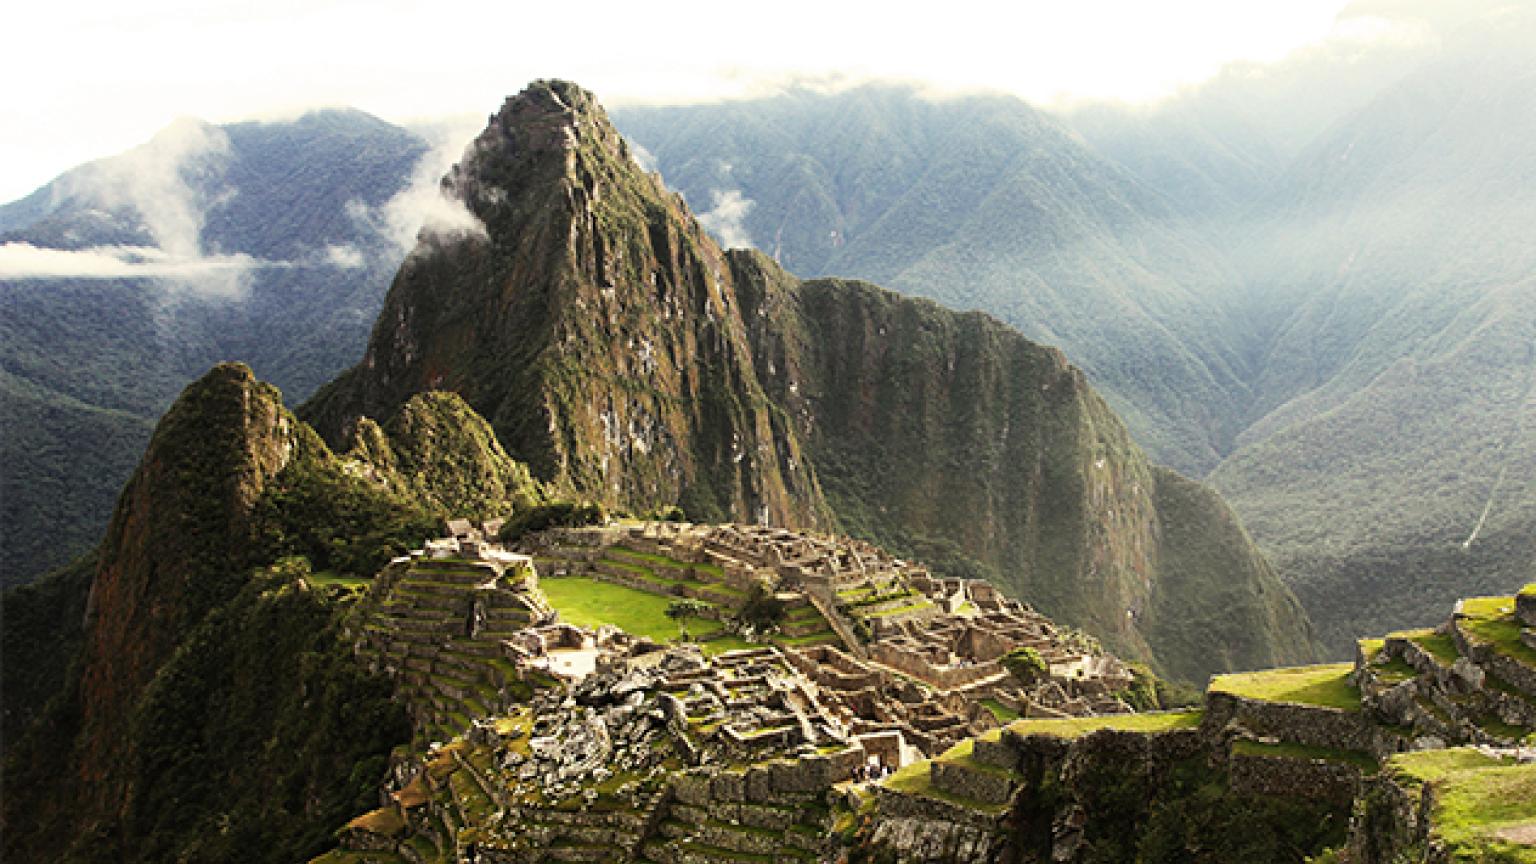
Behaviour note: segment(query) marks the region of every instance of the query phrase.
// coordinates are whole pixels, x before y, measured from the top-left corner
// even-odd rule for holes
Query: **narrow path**
[[[1505,456],[1514,444],[1522,440],[1527,433],[1526,417],[1536,412],[1536,359],[1532,360],[1529,370],[1526,392],[1515,414],[1512,433],[1500,450],[1500,457]],[[1469,536],[1462,544],[1463,549],[1470,549],[1484,527],[1507,474],[1508,466],[1506,462],[1500,469],[1491,488],[1483,509]],[[1536,345],[1530,351],[1532,357],[1536,358]]]

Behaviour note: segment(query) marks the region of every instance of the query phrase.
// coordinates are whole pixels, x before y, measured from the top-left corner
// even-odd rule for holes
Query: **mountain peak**
[[[589,161],[617,160],[623,163],[631,162],[628,147],[593,94],[571,83],[557,80],[538,80],[518,94],[507,98],[498,112],[490,116],[486,127],[468,147],[460,163],[454,166],[444,181],[446,188],[461,199],[481,220],[493,219],[518,192],[549,192],[549,180],[559,178],[579,182],[583,153]],[[592,191],[591,166],[584,184]]]

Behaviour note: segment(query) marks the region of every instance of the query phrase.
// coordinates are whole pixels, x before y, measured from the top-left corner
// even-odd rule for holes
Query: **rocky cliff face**
[[[1153,468],[1117,418],[1064,356],[979,313],[961,314],[864,284],[830,280],[802,283],[762,254],[720,250],[700,229],[682,202],[639,168],[591,95],[569,84],[540,81],[507,102],[445,181],[484,225],[484,235],[424,239],[396,279],[363,362],[320,393],[303,411],[332,442],[353,434],[361,415],[384,416],[421,389],[450,388],[490,420],[504,445],[559,494],[575,495],[642,512],[680,503],[690,518],[843,529],[951,571],[990,578],[1057,618],[1091,630],[1124,654],[1159,658],[1170,674],[1197,679],[1216,669],[1303,660],[1311,651],[1305,618],[1217,497],[1175,512],[1160,507],[1161,491],[1187,482]],[[1206,590],[1241,599],[1221,652],[1208,652]],[[1161,640],[1194,644],[1163,656]]]
[[[696,519],[733,518],[805,527],[830,524],[816,481],[792,431],[765,398],[755,375],[725,258],[676,198],[634,164],[622,139],[588,93],[562,82],[541,82],[507,102],[445,181],[485,227],[484,233],[424,239],[396,277],[362,364],[322,391],[306,410],[333,443],[344,439],[361,415],[388,416],[412,394],[428,389],[454,390],[491,422],[509,451],[557,489],[642,511],[680,502]]]
[[[826,280],[798,283],[760,254],[732,251],[731,261],[764,390],[797,424],[831,505],[846,528],[948,569],[971,569],[1060,618],[1106,638],[1118,651],[1153,656],[1176,675],[1199,676],[1215,669],[1255,667],[1309,656],[1305,616],[1252,545],[1224,503],[1206,487],[1150,463],[1120,421],[1058,350],[1032,343],[986,314],[958,313],[861,283]]]

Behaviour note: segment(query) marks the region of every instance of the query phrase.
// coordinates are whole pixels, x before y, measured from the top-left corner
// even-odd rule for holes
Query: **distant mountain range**
[[[386,205],[404,189],[429,145],[416,135],[357,111],[324,111],[283,123],[243,123],[220,127],[184,120],[139,149],[72,170],[26,198],[0,208],[0,503],[0,584],[13,584],[66,561],[95,541],[156,420],[186,383],[220,360],[243,359],[295,398],[303,398],[359,354],[389,278],[404,253]]]

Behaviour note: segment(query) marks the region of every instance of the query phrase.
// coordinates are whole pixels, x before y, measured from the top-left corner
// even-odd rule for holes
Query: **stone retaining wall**
[[[1319,759],[1305,759],[1255,755],[1232,754],[1229,765],[1230,788],[1234,793],[1246,794],[1277,795],[1316,798],[1345,806],[1354,800],[1361,783],[1361,770],[1356,766]]]
[[[1396,750],[1395,743],[1383,740],[1385,736],[1372,724],[1366,712],[1294,703],[1253,700],[1221,692],[1207,693],[1205,716],[1201,728],[1206,736],[1214,740],[1229,726],[1236,725],[1258,736],[1271,736],[1282,742],[1335,749],[1358,751],[1383,756]]]
[[[1459,649],[1465,656],[1528,696],[1536,699],[1536,669],[1497,651],[1489,646],[1473,640],[1466,635],[1461,626],[1461,622],[1457,619],[1453,624],[1452,635]]]
[[[1000,771],[995,772],[961,763],[934,760],[930,765],[930,780],[935,788],[947,793],[985,804],[1000,805],[1010,800],[1016,784],[1008,775]]]
[[[1526,627],[1536,627],[1536,592],[1526,593],[1522,592],[1516,595],[1515,600],[1517,617]]]

